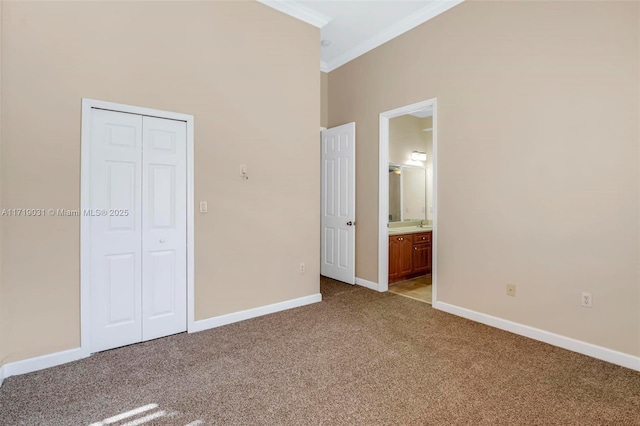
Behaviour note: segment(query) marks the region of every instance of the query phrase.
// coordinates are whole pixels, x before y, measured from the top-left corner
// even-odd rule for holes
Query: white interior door
[[[91,213],[90,226],[91,245],[90,249],[91,269],[91,351],[95,352],[142,341],[141,302],[141,192],[142,150],[142,116],[95,109],[91,117],[91,211],[82,214]],[[122,215],[102,215],[97,211],[108,211],[112,209],[122,210]]]
[[[187,327],[186,240],[186,122],[144,116],[143,121],[143,180],[142,261],[143,341],[185,331]]]
[[[187,330],[187,272],[186,237],[187,227],[186,122],[96,109],[91,111],[90,227],[90,259],[91,353],[182,332]]]
[[[328,277],[350,284],[355,284],[355,123],[350,123],[322,131],[321,141],[322,145],[321,208],[321,274]]]

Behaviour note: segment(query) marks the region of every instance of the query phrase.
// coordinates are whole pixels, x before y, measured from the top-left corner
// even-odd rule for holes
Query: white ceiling
[[[328,47],[321,47],[321,71],[329,72],[384,43],[440,14],[462,2],[462,0],[301,0],[258,0],[266,5],[321,28],[321,39],[331,41]]]

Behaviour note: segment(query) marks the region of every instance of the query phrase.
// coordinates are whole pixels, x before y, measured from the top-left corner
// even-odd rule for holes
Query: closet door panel
[[[142,335],[141,306],[141,240],[142,116],[94,109],[91,118],[91,181],[90,210],[81,213],[90,216],[90,252],[91,272],[90,281],[91,325],[91,352],[97,352],[141,341]]]
[[[143,190],[142,244],[143,268],[142,289],[143,311],[143,341],[181,332],[187,330],[186,311],[187,300],[186,265],[186,123],[179,121],[144,116],[143,121]]]

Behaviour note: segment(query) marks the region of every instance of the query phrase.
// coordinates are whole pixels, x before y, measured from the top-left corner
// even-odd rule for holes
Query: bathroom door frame
[[[380,113],[379,118],[379,227],[378,234],[379,240],[378,257],[378,291],[383,292],[388,291],[388,225],[389,203],[389,182],[388,178],[389,156],[389,119],[415,112],[429,107],[433,107],[433,115],[432,138],[433,144],[432,187],[433,201],[432,199],[433,215],[432,248],[432,307],[437,301],[437,243],[438,239],[437,228],[437,97],[427,100],[404,106]]]

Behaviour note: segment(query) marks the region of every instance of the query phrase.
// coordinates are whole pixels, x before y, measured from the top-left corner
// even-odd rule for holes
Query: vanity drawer
[[[415,244],[426,243],[431,242],[432,232],[427,232],[423,233],[413,234],[413,243]]]

